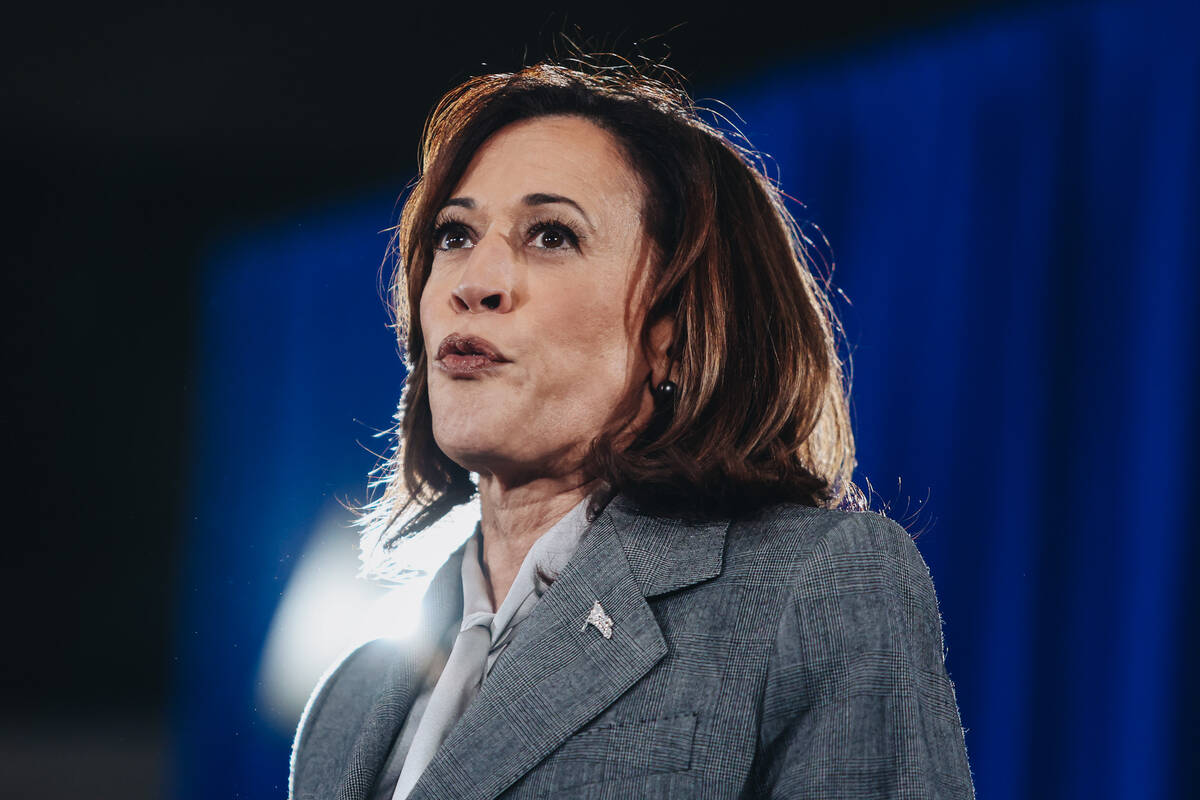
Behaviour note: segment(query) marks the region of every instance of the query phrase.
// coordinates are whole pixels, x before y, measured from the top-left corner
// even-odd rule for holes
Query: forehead
[[[568,196],[581,203],[618,204],[635,211],[640,208],[640,184],[613,136],[592,122],[576,116],[547,116],[513,123],[496,132],[477,150],[454,193],[458,196],[480,196],[480,200],[502,202],[536,192],[551,192]]]

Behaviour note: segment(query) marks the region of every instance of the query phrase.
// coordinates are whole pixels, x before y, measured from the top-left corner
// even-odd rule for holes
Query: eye
[[[448,250],[469,248],[474,246],[468,228],[461,223],[451,221],[440,224],[435,228],[433,236],[433,243],[435,250]]]
[[[544,221],[536,223],[530,230],[529,237],[531,242],[535,247],[554,250],[565,249],[578,249],[580,237],[569,225],[556,221]]]

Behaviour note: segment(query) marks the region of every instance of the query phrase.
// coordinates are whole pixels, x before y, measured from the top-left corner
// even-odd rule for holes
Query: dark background
[[[1091,298],[1123,299],[1126,264],[1152,268],[1139,252],[1112,257],[1107,238],[1131,212],[1108,184],[1088,182],[1130,151],[1153,157],[1163,140],[1134,127],[1153,102],[1117,110],[1101,89],[1114,74],[1135,88],[1144,77],[1119,48],[1082,44],[1089,29],[1108,37],[1113,14],[1042,14],[1045,9],[1129,8],[1121,3],[927,2],[813,3],[779,9],[611,6],[569,13],[529,7],[286,5],[49,6],[9,11],[0,23],[0,88],[5,230],[4,419],[9,546],[0,575],[7,656],[0,667],[0,779],[13,796],[155,797],[170,787],[185,715],[178,712],[183,597],[206,579],[186,556],[195,516],[197,416],[206,343],[200,336],[203,271],[231,235],[280,226],[320,208],[398,192],[414,172],[418,137],[428,109],[444,91],[474,73],[516,68],[549,53],[564,29],[589,47],[668,58],[702,96],[722,98],[724,89],[785,63],[792,74],[855,60],[904,41],[950,41],[962,29],[984,42],[991,20],[1025,20],[1058,36],[1053,75],[1072,105],[1044,124],[1057,131],[1044,169],[1060,192],[1052,200],[1013,193],[1046,212],[1028,218],[1052,228],[1048,260],[1056,269],[1029,290],[1047,293],[1049,340],[1029,348],[1053,397],[1037,466],[1014,455],[1009,474],[1027,469],[1040,495],[991,496],[1004,467],[994,455],[1008,432],[952,442],[951,429],[911,431],[890,443],[899,452],[939,443],[956,454],[941,461],[964,478],[957,502],[996,516],[1020,508],[1029,516],[1034,607],[1012,611],[1036,620],[1021,652],[1030,721],[1026,773],[995,784],[1028,787],[1053,774],[1063,787],[1089,786],[1090,758],[1117,759],[1121,736],[1079,722],[1102,717],[1112,698],[1090,690],[1158,669],[1136,664],[1137,612],[1165,619],[1156,601],[1129,605],[1125,638],[1113,645],[1107,621],[1089,621],[1093,606],[1113,596],[1109,561],[1088,562],[1098,539],[1113,553],[1143,530],[1080,523],[1069,503],[1093,507],[1100,522],[1112,503],[1132,517],[1149,480],[1119,458],[1095,481],[1085,463],[1110,465],[1109,442],[1126,407],[1092,391],[1090,380],[1108,366],[1089,336],[1109,316],[1153,329],[1154,312],[1119,315]],[[1008,662],[992,658],[1003,634],[979,636],[962,613],[948,622],[948,641],[959,644],[956,678],[985,730],[984,711],[1005,706]],[[1010,123],[983,97],[967,128],[944,131],[947,150],[978,148],[961,184],[995,188],[997,164],[1028,163],[1022,142],[987,135]],[[978,547],[965,536],[919,541],[937,576],[986,574],[1010,538]],[[1114,351],[1149,389],[1196,391],[1192,362],[1148,360],[1113,336]],[[946,223],[950,241],[960,231],[966,257],[1003,251],[1006,220],[966,213]],[[1036,406],[1037,397],[997,400],[1006,391],[978,371],[959,399],[979,414]],[[866,181],[846,190],[847,206],[826,211],[831,237],[851,262],[862,241],[836,226],[870,202]],[[1137,718],[1144,726],[1179,732],[1200,701],[1194,689],[1178,697],[1169,726],[1150,713]],[[1172,582],[1170,618],[1194,628],[1195,593]],[[832,161],[818,177],[846,186],[873,166]],[[887,390],[901,396],[908,371],[927,383],[937,377],[918,366],[896,366]],[[1129,123],[1102,145],[1089,109]],[[1195,425],[1173,451],[1195,474]],[[1198,546],[1182,538],[1165,562],[1193,563]],[[881,233],[866,263],[873,268],[898,248]],[[957,323],[968,345],[989,344],[965,315]],[[1198,654],[1182,647],[1172,678],[1181,682]],[[186,755],[205,769],[226,768],[216,751]],[[1067,457],[1085,465],[1073,488],[1059,470]],[[859,400],[868,420],[872,406],[904,403],[879,393]],[[967,588],[939,581],[942,599],[971,598]],[[914,493],[883,488],[890,501],[921,500],[920,474]],[[907,290],[880,267],[879,292]],[[1064,767],[1056,747],[1084,735]],[[957,607],[1005,616],[982,600]],[[1112,447],[1134,452],[1142,429]],[[1105,678],[1095,678],[1094,653],[1105,654]],[[1111,420],[1084,416],[1110,401]],[[1081,300],[1059,312],[1052,303],[1068,294]],[[1005,561],[991,578],[1014,585]],[[1163,168],[1199,173],[1193,159]],[[871,386],[872,353],[864,348],[866,385]],[[1007,339],[984,355],[1003,361]],[[1072,575],[1069,598],[1054,572]],[[1132,166],[1123,187],[1143,187]],[[819,153],[837,150],[814,133]],[[1181,765],[1176,786],[1194,785]],[[1137,585],[1164,584],[1156,572]]]

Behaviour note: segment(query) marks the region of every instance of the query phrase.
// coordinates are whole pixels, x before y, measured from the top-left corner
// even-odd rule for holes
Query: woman
[[[314,691],[293,746],[292,795],[297,798],[971,797],[973,792],[953,690],[944,669],[940,619],[927,568],[903,528],[861,508],[834,317],[775,189],[739,150],[698,117],[682,91],[629,70],[589,70],[542,64],[516,74],[476,77],[444,97],[427,126],[420,179],[406,204],[395,241],[399,262],[392,300],[411,365],[396,449],[365,537],[367,560],[386,574],[390,547],[478,493],[482,517],[475,533],[435,576],[426,599],[423,633],[413,642],[374,641],[347,657]]]

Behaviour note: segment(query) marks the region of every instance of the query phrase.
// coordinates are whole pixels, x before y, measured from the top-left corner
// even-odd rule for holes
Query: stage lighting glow
[[[396,559],[413,569],[402,581],[390,586],[359,578],[358,534],[341,508],[319,520],[279,602],[261,656],[257,694],[259,712],[281,731],[293,731],[312,689],[326,670],[351,650],[372,639],[388,637],[408,638],[419,624],[421,600],[434,573],[446,559],[473,531],[480,512],[476,501],[460,507],[430,529],[397,548]]]

